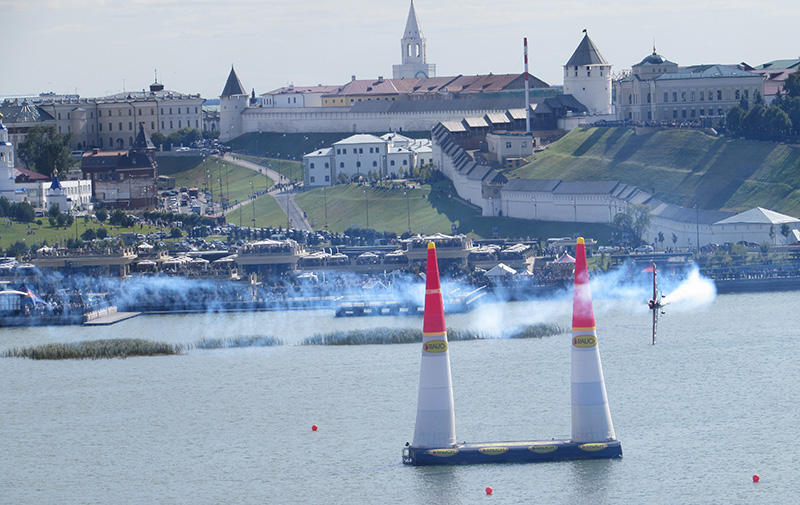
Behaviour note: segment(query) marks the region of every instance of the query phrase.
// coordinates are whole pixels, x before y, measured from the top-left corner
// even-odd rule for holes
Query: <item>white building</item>
[[[379,137],[368,134],[357,134],[334,143],[332,147],[320,149],[304,155],[304,183],[306,187],[330,186],[340,181],[374,177],[380,178],[408,176],[413,169],[432,162],[432,151],[429,139],[413,139],[394,133],[390,133]]]
[[[298,86],[290,85],[260,95],[262,102],[262,106],[266,108],[298,108],[319,107],[323,107],[323,96],[337,90],[341,86]]]
[[[575,51],[564,67],[564,94],[573,96],[587,108],[592,115],[607,115],[612,113],[612,92],[611,65],[603,57],[587,33],[584,37]]]
[[[764,94],[765,76],[745,71],[732,66],[713,64],[682,67],[658,54],[654,51],[633,67],[628,75],[614,83],[617,115],[618,119],[640,121],[691,121],[714,118],[715,120],[723,118],[728,111],[742,100],[752,103],[758,93]]]
[[[413,1],[411,0],[410,8],[406,25],[401,42],[401,64],[397,65],[393,65],[393,76],[395,79],[428,77],[435,77],[435,64],[431,64],[427,63],[426,47],[426,40],[422,34],[416,14]]]

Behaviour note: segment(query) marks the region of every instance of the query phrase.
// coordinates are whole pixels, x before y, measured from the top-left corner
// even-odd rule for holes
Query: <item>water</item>
[[[623,460],[459,467],[409,467],[401,464],[401,448],[413,437],[420,353],[419,344],[335,347],[283,347],[188,351],[185,355],[118,360],[46,361],[0,358],[0,504],[68,504],[455,503],[652,504],[796,503],[797,497],[795,428],[800,424],[796,379],[799,371],[795,293],[721,295],[673,305],[660,322],[658,344],[651,346],[646,298],[594,299],[598,333],[612,416],[624,453]],[[458,440],[478,442],[570,437],[569,334],[542,339],[454,342],[450,344]],[[421,326],[421,318],[333,318],[329,311],[196,316],[142,316],[108,327],[13,328],[0,330],[0,350],[19,345],[134,336],[189,344],[209,336],[276,335],[293,344],[311,333],[358,327]],[[473,313],[448,316],[448,326],[480,328],[541,321],[570,324],[571,301],[565,300],[488,305]],[[485,496],[486,485],[495,488],[493,497]]]

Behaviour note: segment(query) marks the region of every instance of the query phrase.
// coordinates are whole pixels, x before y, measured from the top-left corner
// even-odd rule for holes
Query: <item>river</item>
[[[800,372],[795,292],[705,295],[674,304],[661,319],[657,345],[650,345],[650,319],[644,296],[595,300],[597,327],[611,412],[624,453],[623,460],[456,467],[411,467],[401,464],[401,448],[413,437],[420,356],[420,344],[322,347],[292,345],[315,332],[368,327],[421,327],[421,317],[334,318],[331,311],[193,315],[141,316],[107,327],[0,328],[0,348],[101,338],[135,337],[189,344],[207,336],[278,335],[291,345],[211,350],[192,349],[179,356],[53,362],[0,357],[0,504],[86,504],[441,503],[654,504],[710,504],[797,503],[797,451],[791,434],[800,423],[796,380]],[[570,438],[570,334],[540,339],[451,342],[457,439],[475,442]],[[470,313],[447,316],[448,327],[489,329],[542,321],[570,325],[570,298],[547,301],[487,304]]]

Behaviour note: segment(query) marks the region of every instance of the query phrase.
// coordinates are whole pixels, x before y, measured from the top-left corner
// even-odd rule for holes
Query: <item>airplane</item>
[[[642,272],[648,272],[652,271],[653,275],[653,298],[649,300],[648,305],[649,308],[652,312],[652,345],[655,345],[656,339],[657,327],[659,312],[661,315],[665,314],[664,307],[669,303],[665,300],[666,296],[663,293],[658,291],[658,271],[656,265],[654,263]]]

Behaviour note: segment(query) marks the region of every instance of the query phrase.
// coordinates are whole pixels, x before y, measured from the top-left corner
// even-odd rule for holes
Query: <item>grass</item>
[[[800,149],[777,143],[737,140],[714,136],[698,130],[672,129],[645,135],[635,135],[633,130],[625,128],[578,128],[570,132],[543,152],[533,156],[532,162],[510,172],[509,177],[596,181],[601,180],[617,180],[652,193],[663,201],[689,207],[698,203],[701,208],[739,212],[759,206],[792,215],[800,214]]]
[[[191,157],[164,157],[159,160],[159,174],[175,177],[177,186],[196,187],[203,189],[210,186],[215,199],[219,199],[220,191],[233,204],[238,201],[246,201],[254,191],[262,191],[272,186],[274,181],[266,176],[216,157],[203,158],[198,156]]]
[[[103,339],[105,340],[84,341],[72,343],[54,343],[22,348],[12,348],[0,354],[3,357],[17,357],[41,360],[125,358],[137,356],[156,356],[180,354],[182,348],[171,344],[140,339]]]
[[[413,234],[452,233],[452,225],[456,226],[456,232],[476,238],[492,238],[495,226],[500,237],[518,238],[535,237],[571,236],[577,233],[585,236],[605,238],[610,236],[610,227],[601,224],[546,222],[500,217],[480,216],[476,210],[453,197],[456,193],[450,181],[445,180],[411,190],[366,187],[353,184],[311,190],[295,196],[296,203],[307,213],[309,221],[315,229],[324,229],[326,209],[328,230],[341,233],[350,228],[367,228],[367,200],[369,200],[369,228],[401,235],[408,230],[409,216]]]
[[[403,328],[381,328],[379,329],[341,331],[324,334],[315,334],[303,340],[300,345],[362,345],[418,343],[422,341],[422,330]],[[555,324],[539,324],[529,326],[504,337],[511,338],[540,338],[565,333],[567,329]],[[449,329],[447,333],[447,341],[459,341],[493,339],[498,337],[494,335],[477,332],[470,330]]]
[[[285,345],[285,341],[269,336],[244,336],[233,338],[205,338],[196,343],[194,347],[201,349],[215,349],[232,348],[255,347],[267,347]]]

